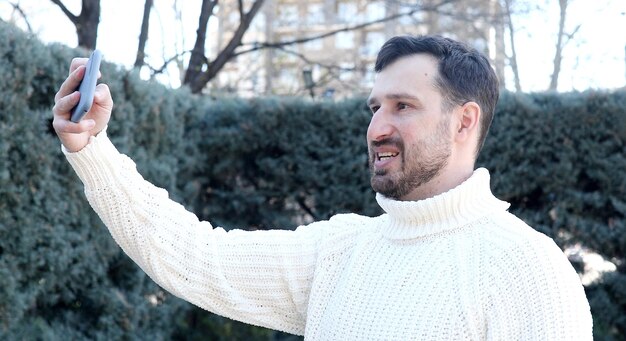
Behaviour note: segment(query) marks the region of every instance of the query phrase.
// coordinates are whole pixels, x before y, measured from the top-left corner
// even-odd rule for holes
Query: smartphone
[[[80,121],[91,108],[94,99],[94,95],[98,77],[100,65],[102,58],[102,53],[98,50],[93,50],[86,65],[86,70],[83,79],[77,89],[80,94],[80,98],[78,104],[72,109],[70,119],[71,121],[76,123]]]

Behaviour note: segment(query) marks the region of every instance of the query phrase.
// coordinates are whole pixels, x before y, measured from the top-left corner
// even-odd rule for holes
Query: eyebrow
[[[406,93],[391,93],[393,94],[388,94],[384,96],[386,99],[395,100],[410,100],[415,101],[419,103],[421,103],[420,99],[417,97],[413,95]],[[378,102],[376,98],[374,97],[369,97],[367,101],[368,106]]]

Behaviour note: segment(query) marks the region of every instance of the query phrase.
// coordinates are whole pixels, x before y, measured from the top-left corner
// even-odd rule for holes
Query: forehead
[[[434,93],[438,93],[436,86],[436,80],[438,76],[438,62],[436,58],[430,55],[421,53],[400,58],[386,67],[376,75],[375,81],[368,102],[376,102],[393,95],[403,93],[419,98],[432,96]]]

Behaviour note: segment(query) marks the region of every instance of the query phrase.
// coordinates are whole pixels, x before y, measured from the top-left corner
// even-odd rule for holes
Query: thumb
[[[94,102],[98,105],[109,110],[110,111],[113,106],[113,102],[109,87],[106,83],[98,84],[94,93]]]
[[[81,128],[85,130],[90,130],[95,127],[96,123],[96,121],[92,119],[87,119],[80,122],[79,121],[79,125],[81,125]]]

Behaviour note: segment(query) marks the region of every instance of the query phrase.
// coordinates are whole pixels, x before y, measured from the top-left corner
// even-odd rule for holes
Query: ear
[[[479,124],[482,113],[479,105],[474,102],[467,102],[459,109],[457,125],[457,130],[455,133],[455,139],[457,142],[464,143],[474,140],[478,138],[480,126]]]

